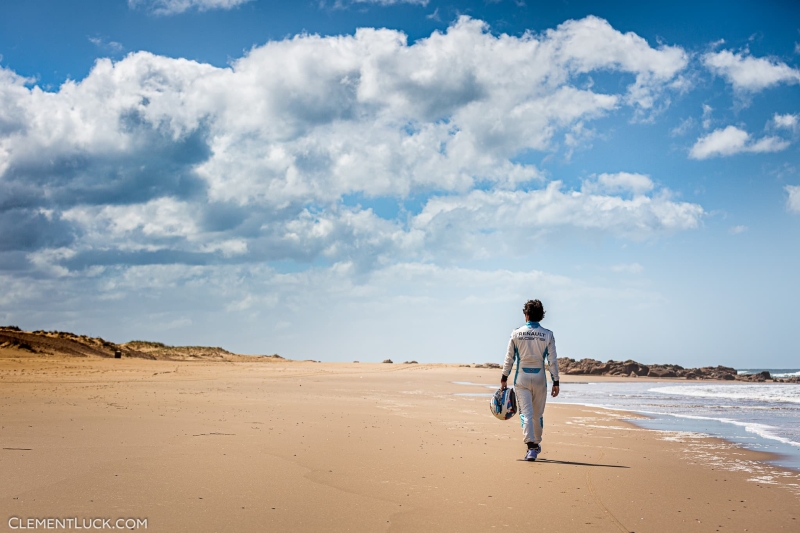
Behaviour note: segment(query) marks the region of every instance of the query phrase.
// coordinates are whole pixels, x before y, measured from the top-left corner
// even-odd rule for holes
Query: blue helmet
[[[490,400],[490,408],[493,415],[501,420],[507,420],[513,417],[517,411],[517,407],[516,396],[513,388],[500,388],[493,396]]]

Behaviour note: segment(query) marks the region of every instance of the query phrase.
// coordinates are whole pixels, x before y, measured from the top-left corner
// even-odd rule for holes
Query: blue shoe
[[[541,449],[540,445],[538,445],[534,448],[532,448],[528,450],[526,455],[525,458],[526,461],[536,461],[537,457],[541,453]]]

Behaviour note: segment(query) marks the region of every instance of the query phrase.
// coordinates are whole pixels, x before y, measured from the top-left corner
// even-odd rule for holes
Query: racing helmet
[[[490,408],[493,415],[500,420],[507,420],[513,417],[517,411],[517,407],[516,396],[513,388],[501,388],[496,391],[490,400]]]

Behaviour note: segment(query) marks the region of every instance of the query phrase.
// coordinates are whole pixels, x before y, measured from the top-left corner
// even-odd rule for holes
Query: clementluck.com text
[[[125,529],[129,530],[138,529],[147,529],[148,525],[148,518],[119,518],[115,519],[109,518],[42,518],[30,518],[11,517],[8,521],[8,527],[13,530],[48,529],[96,530],[107,529]]]

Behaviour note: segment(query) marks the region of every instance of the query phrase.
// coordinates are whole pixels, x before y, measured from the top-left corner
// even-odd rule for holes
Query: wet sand
[[[523,530],[528,531],[682,532],[687,531],[800,531],[800,475],[761,463],[765,456],[719,440],[690,434],[643,430],[622,419],[630,414],[572,405],[548,405],[541,462],[525,463],[518,417],[503,423],[489,415],[487,398],[454,395],[476,391],[454,381],[495,382],[499,371],[440,365],[336,364],[285,362],[235,363],[181,362],[28,356],[0,349],[0,531],[9,530],[10,517],[147,518],[147,531],[457,531]]]

